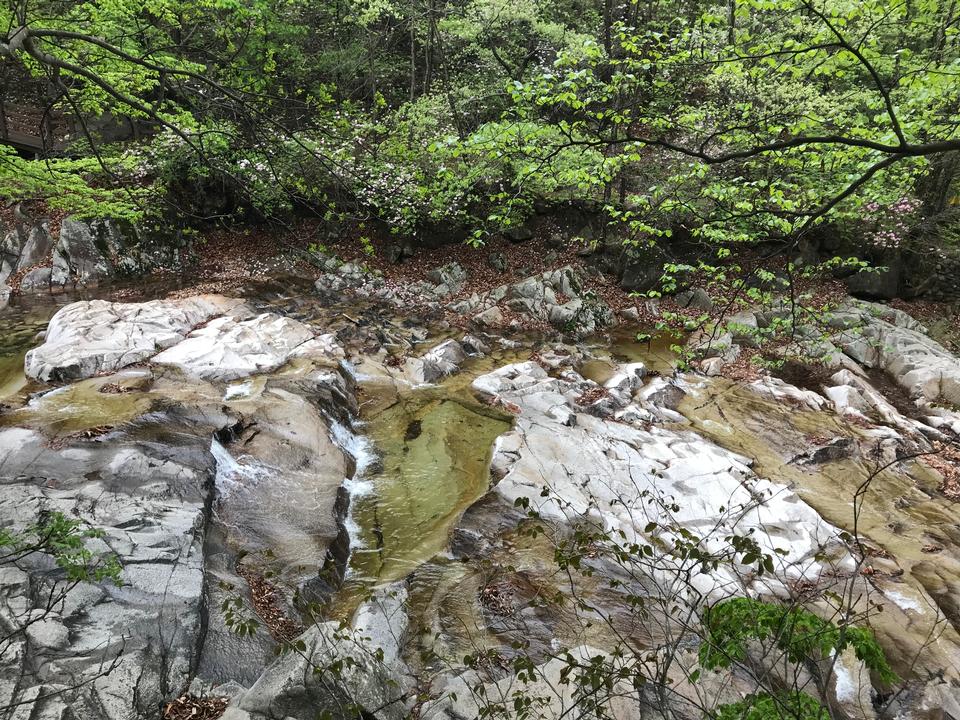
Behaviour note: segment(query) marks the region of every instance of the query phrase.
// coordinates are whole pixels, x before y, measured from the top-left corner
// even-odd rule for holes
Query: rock
[[[462,289],[466,282],[467,278],[467,273],[459,263],[452,262],[430,271],[427,275],[428,279],[438,285],[443,286],[443,291],[437,291],[438,295],[443,295],[456,294]]]
[[[856,441],[851,438],[838,437],[833,439],[810,450],[791,460],[806,466],[810,466],[847,459],[858,455],[859,449]]]
[[[548,320],[555,328],[572,328],[578,324],[578,320],[584,312],[584,302],[579,299],[575,299],[562,305],[553,305],[549,310]]]
[[[407,591],[402,583],[395,583],[377,590],[371,599],[363,603],[356,612],[353,619],[353,627],[372,648],[379,649],[383,654],[383,662],[388,665],[394,665],[402,662],[403,641],[409,625],[406,609]]]
[[[40,649],[64,649],[69,643],[69,629],[53,616],[44,616],[44,619],[34,622],[27,627],[26,634],[29,641]]]
[[[497,716],[509,720],[527,717],[526,713],[518,710],[509,699],[516,693],[522,693],[523,698],[535,698],[537,719],[552,720],[579,716],[583,701],[578,697],[582,690],[574,679],[578,670],[571,671],[572,667],[592,667],[594,659],[604,658],[607,654],[588,645],[570,649],[572,664],[563,657],[556,657],[529,670],[526,682],[519,682],[511,674],[501,680],[482,683],[471,672],[462,676],[440,678],[431,689],[436,700],[426,703],[420,716],[424,720],[456,720],[489,716],[491,706],[499,706]],[[623,680],[614,683],[614,687],[597,699],[596,716],[621,720],[639,720],[656,717],[638,703],[636,690]],[[482,685],[482,692],[475,691],[474,685]],[[611,667],[611,675],[617,674]]]
[[[700,370],[709,377],[714,377],[720,375],[725,364],[724,359],[720,357],[710,357],[703,359],[700,363]]]
[[[177,455],[179,462],[171,471],[131,475],[109,467],[121,450],[133,450],[118,443],[97,443],[95,448],[53,447],[32,432],[14,428],[0,431],[0,481],[5,489],[0,502],[0,524],[15,530],[38,521],[46,513],[57,511],[102,531],[104,539],[87,543],[92,551],[116,552],[121,559],[123,586],[106,581],[73,585],[48,556],[36,554],[24,565],[33,578],[36,595],[19,595],[25,589],[13,583],[24,571],[5,568],[0,575],[0,615],[7,630],[34,619],[25,629],[27,648],[21,658],[6,653],[0,660],[0,677],[20,677],[17,701],[27,699],[51,677],[65,685],[57,697],[72,709],[71,717],[116,720],[151,716],[160,704],[187,684],[201,634],[203,599],[203,542],[212,458],[196,450],[207,438],[188,440],[191,431],[171,417],[162,418],[163,430],[181,444],[176,448],[145,444],[140,450],[160,466],[166,451]],[[5,609],[36,596],[37,608],[10,616]],[[48,597],[58,601],[51,609],[45,605]],[[114,666],[107,676],[101,671]]]
[[[387,245],[384,250],[385,257],[391,264],[398,264],[407,258],[414,256],[415,252],[414,248],[410,243],[406,242],[401,243],[395,242]]]
[[[819,394],[811,390],[804,390],[789,384],[778,378],[768,376],[764,376],[748,384],[752,391],[778,401],[788,401],[795,406],[811,410],[820,410],[825,404],[825,399]]]
[[[24,275],[20,282],[19,287],[21,292],[49,291],[51,283],[51,276],[52,270],[48,267],[42,267],[31,270]]]
[[[489,345],[482,339],[474,335],[465,335],[461,341],[461,345],[464,351],[469,355],[480,356],[488,354],[491,351]]]
[[[853,648],[847,648],[836,660],[833,669],[831,688],[838,708],[844,717],[854,720],[874,720],[877,716],[873,700],[873,689],[869,671],[856,656]]]
[[[621,393],[630,399],[637,390],[643,387],[643,380],[646,375],[646,369],[643,363],[639,362],[635,362],[620,366],[617,371],[604,385],[605,388],[613,392]]]
[[[505,296],[508,299],[523,299],[537,301],[543,301],[548,288],[541,277],[529,277],[508,287]]]
[[[944,403],[960,408],[960,360],[938,343],[923,333],[923,328],[905,313],[869,303],[856,303],[835,314],[834,324],[840,327],[859,328],[859,332],[845,331],[834,336],[833,342],[852,358],[867,367],[875,367],[886,371],[898,385],[923,404]]]
[[[23,270],[29,268],[45,260],[53,247],[53,242],[46,224],[31,227],[26,242],[21,250],[17,270]]]
[[[509,365],[474,380],[474,389],[520,409],[512,430],[500,438],[493,463],[502,477],[493,489],[507,508],[522,498],[548,522],[566,522],[572,517],[615,533],[624,532],[626,543],[642,536],[648,523],[675,524],[695,533],[704,527],[721,528],[702,541],[709,547],[733,532],[750,534],[766,552],[785,547],[787,554],[777,559],[779,577],[794,578],[819,575],[835,562],[848,568],[854,565],[836,531],[787,487],[753,475],[745,458],[735,455],[694,434],[655,427],[644,429],[577,411],[580,396],[591,386],[580,378],[552,378],[534,362]],[[739,591],[739,579],[722,569],[693,581],[700,591],[712,597]],[[570,423],[569,412],[576,413],[575,422]]]
[[[8,278],[16,272],[19,266],[22,249],[27,242],[26,233],[21,226],[17,226],[6,234],[0,244],[0,285],[4,284]]]
[[[370,622],[378,623],[396,616],[369,612],[360,612],[364,628],[338,629],[338,623],[322,623],[309,628],[299,639],[303,644],[303,651],[286,653],[269,666],[253,686],[233,701],[232,708],[242,712],[223,716],[259,720],[314,720],[321,707],[331,720],[355,720],[359,715],[382,718],[386,720],[403,720],[409,710],[407,696],[411,683],[395,655],[391,663],[379,658],[376,648],[367,638],[374,636],[382,638],[395,636],[395,630],[371,631]],[[343,667],[335,673],[331,670],[335,663]],[[350,657],[352,662],[344,663]]]
[[[518,225],[507,228],[503,233],[506,238],[512,242],[517,243],[524,242],[533,239],[534,233],[532,229],[526,225]]]
[[[891,300],[899,296],[901,280],[903,273],[903,260],[899,251],[895,251],[888,254],[880,264],[886,269],[857,272],[847,277],[844,281],[851,295],[873,299]]]
[[[504,318],[502,310],[498,306],[494,306],[476,314],[473,318],[474,322],[483,327],[497,327],[502,326],[504,322]]]
[[[725,328],[727,332],[731,334],[733,342],[742,346],[753,347],[758,346],[758,321],[755,314],[748,311],[744,311],[731,316],[725,320]]]
[[[506,256],[500,252],[493,252],[488,255],[487,262],[488,265],[495,270],[502,273],[507,271],[509,265]]]
[[[676,295],[676,301],[681,307],[700,310],[707,312],[711,311],[714,306],[713,301],[709,294],[702,288],[697,287],[681,292]]]
[[[99,373],[113,371],[150,358],[160,351],[179,343],[196,326],[239,305],[241,301],[213,295],[204,295],[183,300],[155,301],[144,303],[112,303],[100,300],[84,301],[71,304],[58,311],[50,321],[43,345],[28,352],[25,359],[26,376],[45,382],[59,382],[89,377]]]
[[[265,313],[243,321],[227,316],[216,318],[153,358],[153,363],[175,366],[188,375],[202,379],[224,381],[275,370],[293,357],[329,357],[333,362],[342,357],[342,352],[331,335],[314,336],[312,329],[294,319],[269,313]]]
[[[546,245],[554,250],[559,250],[565,247],[567,243],[567,239],[561,232],[551,232],[546,239]]]
[[[127,244],[115,223],[108,220],[83,221],[73,218],[67,218],[62,221],[59,239],[54,249],[52,273],[52,284],[63,286],[72,283],[78,285],[94,284],[112,276],[115,272],[110,256],[123,256],[117,250],[125,248]]]
[[[406,374],[416,383],[433,383],[445,376],[455,372],[466,358],[466,354],[463,347],[457,341],[450,339],[439,344],[419,358],[413,358],[407,361],[405,369]]]
[[[870,406],[857,388],[850,385],[838,385],[825,388],[824,391],[825,396],[832,402],[836,412],[841,413],[852,410],[861,415],[870,410]]]

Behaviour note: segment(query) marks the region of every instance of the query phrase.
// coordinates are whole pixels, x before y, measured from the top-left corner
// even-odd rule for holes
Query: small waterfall
[[[215,483],[217,490],[221,497],[225,497],[236,487],[255,485],[270,474],[270,470],[266,467],[258,464],[245,464],[238,462],[220,442],[214,438],[211,442],[210,451],[214,458],[216,465]]]
[[[343,423],[334,420],[330,425],[330,433],[334,441],[342,450],[353,458],[355,463],[355,470],[352,478],[344,478],[342,486],[349,496],[349,504],[347,513],[342,522],[349,538],[351,554],[355,549],[362,549],[366,547],[360,528],[353,516],[356,500],[373,492],[375,488],[373,482],[367,478],[368,471],[377,462],[377,456],[371,441],[364,436],[355,433]]]

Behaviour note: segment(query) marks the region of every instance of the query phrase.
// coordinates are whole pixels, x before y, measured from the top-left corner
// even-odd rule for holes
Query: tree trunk
[[[728,21],[727,44],[732,47],[735,45],[736,35],[736,0],[727,0]]]

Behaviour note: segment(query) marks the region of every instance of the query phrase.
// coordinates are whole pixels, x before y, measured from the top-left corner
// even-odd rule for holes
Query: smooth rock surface
[[[520,409],[514,430],[500,437],[492,464],[500,478],[493,490],[511,507],[522,497],[544,517],[558,523],[587,520],[608,531],[626,533],[627,538],[643,536],[646,523],[657,523],[661,540],[671,537],[671,524],[702,535],[705,547],[721,548],[730,532],[750,532],[765,551],[784,550],[778,557],[779,569],[786,577],[814,576],[850,566],[851,560],[833,528],[789,489],[753,475],[747,459],[727,451],[694,434],[653,427],[636,427],[587,414],[577,403],[580,395],[594,385],[571,373],[568,380],[550,377],[537,363],[529,362],[504,367],[474,380],[474,389]],[[699,578],[701,592],[716,596],[736,591],[736,583],[722,572]]]
[[[158,300],[142,303],[112,303],[101,300],[83,301],[71,304],[58,311],[50,321],[43,345],[26,353],[25,372],[28,377],[45,382],[60,382],[85,378],[104,372],[111,372],[148,359],[183,340],[194,327],[239,305],[241,301],[214,295],[205,295],[182,300]]]
[[[339,354],[334,339],[329,334],[316,337],[310,328],[296,320],[273,314],[265,313],[243,321],[233,317],[220,317],[193,331],[186,338],[153,357],[153,363],[175,366],[188,375],[207,380],[229,380],[274,370],[293,357],[334,357]]]

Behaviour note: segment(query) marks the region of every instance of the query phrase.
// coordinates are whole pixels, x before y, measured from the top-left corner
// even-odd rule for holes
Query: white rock
[[[27,353],[25,360],[25,372],[27,376],[44,382],[73,380],[111,371],[148,359],[157,353],[178,343],[196,326],[237,306],[241,301],[220,296],[207,295],[181,300],[159,300],[142,303],[112,303],[101,300],[83,301],[71,304],[57,312],[51,320],[43,344]]]
[[[845,330],[834,337],[834,342],[853,358],[868,367],[877,367],[887,371],[898,384],[923,403],[946,403],[960,407],[960,360],[923,332],[923,326],[901,311],[868,303],[857,303],[838,315],[843,326],[859,327],[859,331]]]
[[[751,532],[765,552],[784,551],[785,555],[775,555],[780,575],[813,578],[831,569],[834,561],[846,569],[852,563],[835,530],[788,488],[753,475],[748,461],[692,433],[653,428],[645,429],[575,411],[574,399],[584,389],[580,384],[549,377],[536,363],[509,365],[474,380],[473,389],[493,395],[521,409],[513,429],[503,436],[495,451],[494,466],[502,478],[493,490],[510,506],[521,496],[546,519],[556,522],[591,521],[612,532],[622,531],[630,538],[642,536],[647,523],[676,524],[703,536],[706,548],[720,549],[733,529],[742,534]],[[736,581],[722,573],[701,579],[703,592],[716,595],[736,591]],[[560,417],[555,408],[562,403],[575,415],[575,423]],[[670,530],[660,537],[669,542]],[[547,497],[540,493],[547,486]]]
[[[646,375],[646,369],[643,363],[639,362],[627,364],[619,367],[617,371],[603,386],[609,390],[625,394],[631,396],[638,390],[643,387],[643,380]]]
[[[265,313],[247,320],[238,320],[232,316],[221,317],[190,333],[189,337],[154,357],[153,363],[174,366],[190,376],[210,380],[231,380],[277,369],[292,357],[313,356],[337,360],[342,357],[342,352],[329,335],[315,338],[311,329],[297,320],[269,313]]]
[[[45,649],[61,649],[69,645],[69,629],[53,616],[29,624],[26,630],[27,637],[34,646]]]

